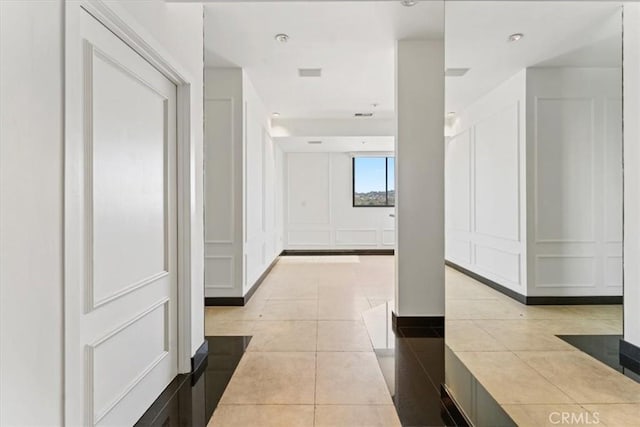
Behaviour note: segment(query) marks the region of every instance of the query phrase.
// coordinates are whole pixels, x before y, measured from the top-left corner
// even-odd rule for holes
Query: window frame
[[[394,159],[394,164],[395,162],[395,155],[352,155],[352,166],[351,170],[352,174],[352,208],[394,208],[396,204],[389,204],[389,160],[390,158]],[[385,158],[385,205],[356,205],[355,200],[356,193],[355,188],[355,183],[356,167],[355,163],[357,158]],[[395,181],[393,190],[395,191]],[[395,169],[395,164],[394,165],[394,171]]]

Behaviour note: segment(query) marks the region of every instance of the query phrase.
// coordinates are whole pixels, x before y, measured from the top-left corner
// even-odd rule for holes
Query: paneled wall
[[[251,82],[245,74],[243,81],[244,119],[244,221],[244,292],[245,294],[282,250],[282,232],[277,220],[282,211],[280,206],[276,205],[277,189],[282,186],[281,175],[277,172],[282,169],[281,157],[278,153],[280,148],[276,147],[270,135],[269,115]]]
[[[282,183],[282,154],[279,147],[275,146],[270,135],[269,116],[258,94],[245,73],[239,68],[210,68],[205,71],[205,287],[205,297],[238,297],[244,295],[282,250],[281,204],[276,203]]]
[[[528,106],[527,125],[529,184],[528,203],[531,220],[529,226],[529,269],[530,295],[622,295],[622,85],[620,69],[596,68],[533,68],[528,70],[527,86]]]
[[[204,143],[205,181],[204,185],[205,253],[204,259],[205,271],[205,296],[242,296],[243,266],[243,224],[242,220],[243,204],[243,129],[242,69],[205,69],[205,78],[204,126],[205,132]]]
[[[461,113],[455,134],[448,140],[446,155],[446,258],[451,261],[524,295],[533,296],[571,296],[622,295],[622,136],[621,73],[619,69],[599,68],[530,68],[520,72]]]
[[[522,294],[526,294],[526,267],[525,150],[525,102],[526,72],[523,70],[459,114],[459,123],[454,136],[449,139],[446,145],[445,164],[445,185],[446,259]]]
[[[285,223],[284,244],[285,249],[357,249],[380,248],[393,249],[395,244],[395,220],[389,216],[394,213],[394,208],[378,207],[352,207],[352,187],[351,154],[341,152],[301,153],[292,152],[285,153],[284,182],[284,219]]]

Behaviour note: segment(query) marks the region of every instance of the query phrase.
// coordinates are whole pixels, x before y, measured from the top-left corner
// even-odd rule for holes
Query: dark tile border
[[[446,265],[500,292],[525,305],[610,305],[623,303],[623,296],[525,296],[516,292],[478,274],[445,259],[445,265]]]
[[[441,384],[440,388],[441,400],[443,416],[448,426],[465,427],[469,427],[473,425],[467,418],[459,405],[452,396],[445,384]]]
[[[152,426],[156,426],[160,424],[159,421],[168,409],[167,409],[174,401],[180,399],[176,396],[184,391],[183,385],[189,380],[190,374],[178,374],[156,399],[150,406],[136,423],[134,427]]]
[[[416,331],[424,330],[428,334],[432,332],[433,328],[444,328],[445,318],[444,316],[397,316],[395,312],[392,311],[392,328],[394,333],[402,335],[400,329],[409,328]],[[421,335],[411,334],[412,337],[417,337]],[[432,335],[424,335],[428,337]]]
[[[341,250],[324,250],[320,249],[316,250],[289,250],[282,250],[281,256],[333,256],[356,255],[368,256],[369,255],[394,255],[394,249],[359,249],[347,250],[349,249]]]
[[[197,372],[206,361],[208,356],[209,350],[208,340],[207,342],[206,338],[191,358],[191,373]]]
[[[620,365],[632,371],[637,374],[640,374],[640,347],[637,346],[628,342],[623,339],[620,340],[619,357]]]
[[[264,280],[274,267],[280,257],[276,257],[269,266],[256,281],[245,295],[244,297],[205,297],[205,306],[245,306]]]

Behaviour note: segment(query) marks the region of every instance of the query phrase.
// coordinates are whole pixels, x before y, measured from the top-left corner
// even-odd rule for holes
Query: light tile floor
[[[209,426],[349,426],[400,426],[399,420],[378,363],[362,318],[362,312],[393,298],[394,257],[378,256],[371,257],[343,256],[339,257],[287,257],[281,259],[245,307],[214,307],[205,309],[206,335],[249,335],[253,337],[210,422]]]
[[[362,319],[362,312],[393,298],[394,257],[376,256],[345,256],[341,257],[287,257],[280,260],[246,307],[214,307],[205,309],[206,335],[253,335],[251,343],[210,422],[210,426],[278,425],[283,426],[393,426],[399,423]],[[600,426],[640,426],[640,385],[576,349],[555,336],[559,334],[620,334],[622,330],[622,310],[620,306],[525,306],[454,270],[446,269],[446,341],[449,346],[503,408],[521,426],[555,425],[551,412],[569,412],[582,419],[584,425],[593,425],[596,417]]]

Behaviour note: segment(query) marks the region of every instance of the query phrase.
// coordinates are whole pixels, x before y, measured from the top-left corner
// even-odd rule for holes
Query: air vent
[[[450,77],[461,77],[465,75],[469,70],[469,68],[447,68],[445,71],[445,76]]]
[[[373,115],[373,113],[371,112],[364,113],[360,112],[362,113],[355,113],[354,116],[357,117],[372,117]]]
[[[299,68],[298,71],[300,77],[321,77],[322,72],[322,68]]]
[[[312,144],[316,145],[318,144],[322,144],[322,141],[318,140],[313,140],[311,141],[307,141],[308,144]]]

